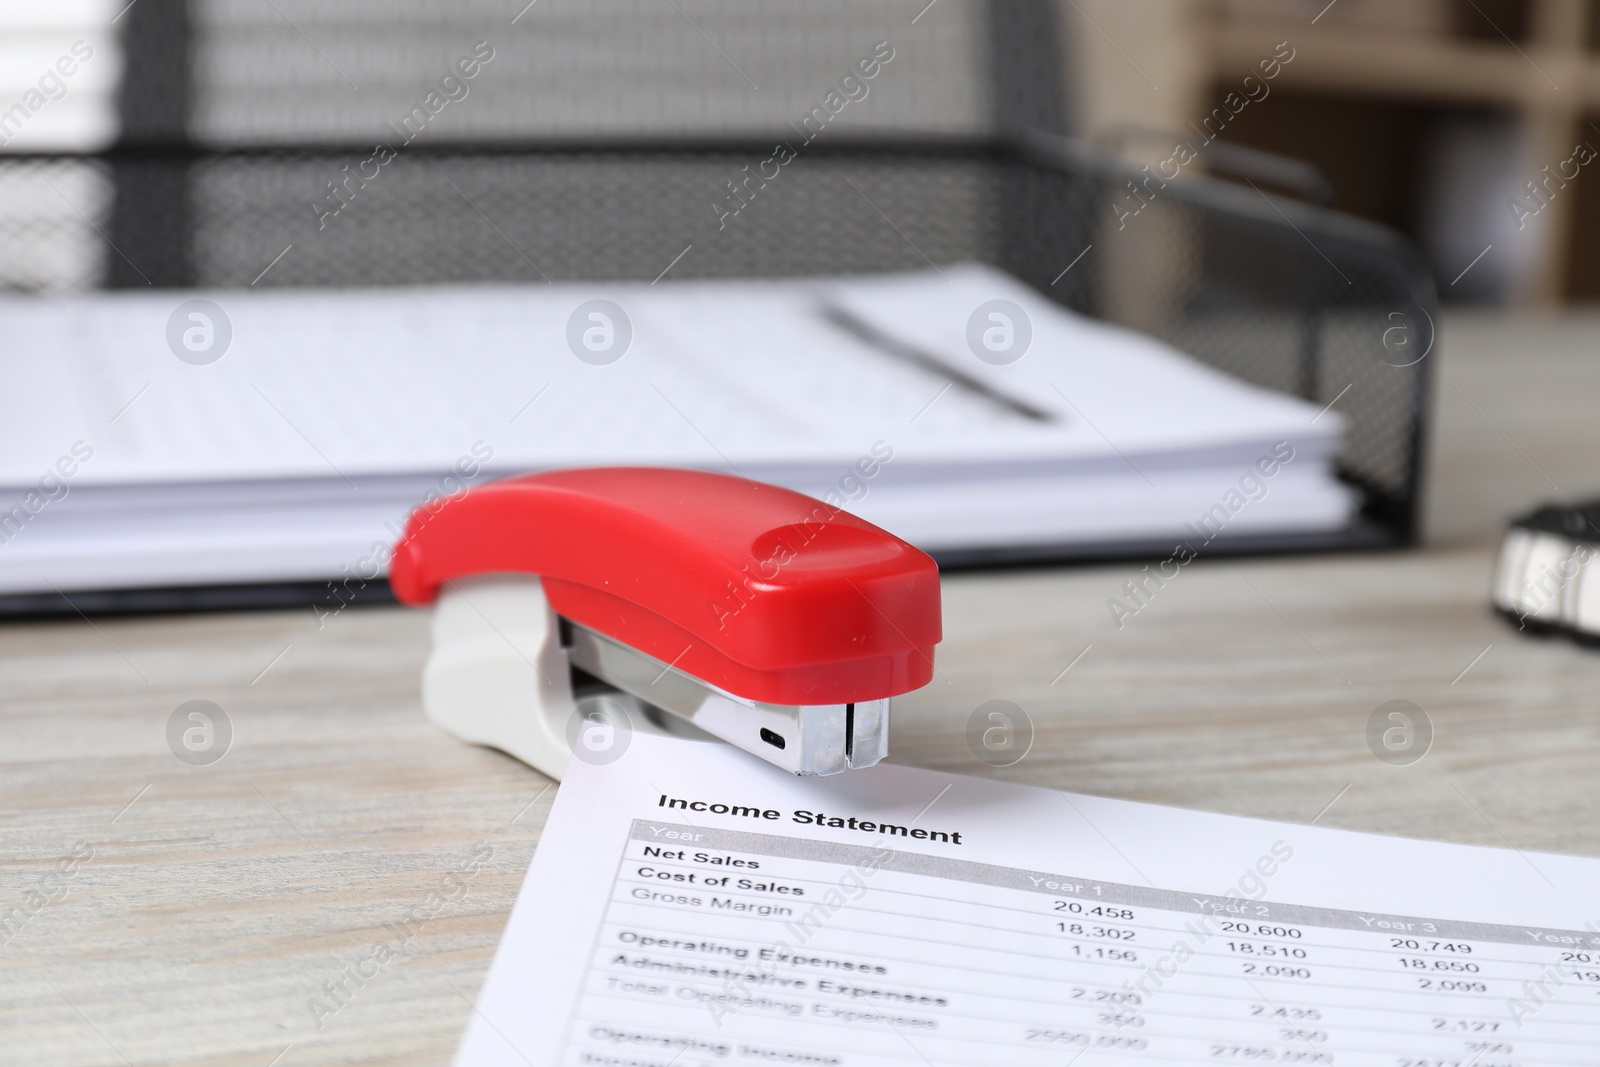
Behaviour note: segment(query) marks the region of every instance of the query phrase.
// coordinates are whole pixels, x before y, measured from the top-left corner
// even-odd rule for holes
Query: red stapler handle
[[[840,509],[792,491],[722,474],[659,468],[593,468],[531,474],[488,484],[414,511],[391,560],[390,583],[401,602],[424,605],[475,576],[536,575],[552,612],[606,643],[631,650],[730,696],[765,705],[848,706],[887,698],[925,685],[932,676],[934,647],[941,638],[939,578],[935,562],[910,544]],[[586,671],[598,653],[591,649],[573,657]]]

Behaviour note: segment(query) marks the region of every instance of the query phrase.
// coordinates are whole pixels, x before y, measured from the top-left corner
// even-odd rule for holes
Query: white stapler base
[[[427,717],[444,730],[463,740],[499,749],[559,781],[571,756],[567,730],[576,710],[567,657],[561,645],[557,619],[536,576],[509,574],[462,579],[442,587],[433,614],[433,647],[423,672],[422,699]]]

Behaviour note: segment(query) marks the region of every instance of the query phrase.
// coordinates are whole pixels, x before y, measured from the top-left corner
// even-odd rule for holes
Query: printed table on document
[[[1538,930],[1429,918],[1353,912],[1084,879],[914,853],[883,845],[858,845],[638,820],[624,849],[564,1052],[566,1063],[680,1064],[755,1062],[826,1064],[1069,1064],[1082,1054],[1085,1062],[1347,1064],[1392,1067],[1520,1067],[1600,1064],[1600,937],[1591,931]]]

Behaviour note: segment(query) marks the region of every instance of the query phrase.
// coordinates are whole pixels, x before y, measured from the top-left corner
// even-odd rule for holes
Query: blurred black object
[[[1600,555],[1600,500],[1585,504],[1541,506],[1511,522],[1501,543],[1493,575],[1491,602],[1495,611],[1522,631],[1538,635],[1562,634],[1587,645],[1600,645],[1600,570],[1594,559]]]

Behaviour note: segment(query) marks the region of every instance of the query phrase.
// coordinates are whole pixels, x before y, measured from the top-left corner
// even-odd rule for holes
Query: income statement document
[[[839,1067],[1255,1063],[1407,1067],[1543,1067],[1600,1064],[1600,860],[1443,844],[1185,811],[888,765],[822,779],[792,777],[729,746],[635,734],[620,758],[601,766],[573,760],[460,1048],[457,1067],[697,1067],[727,1064],[835,1065]]]

